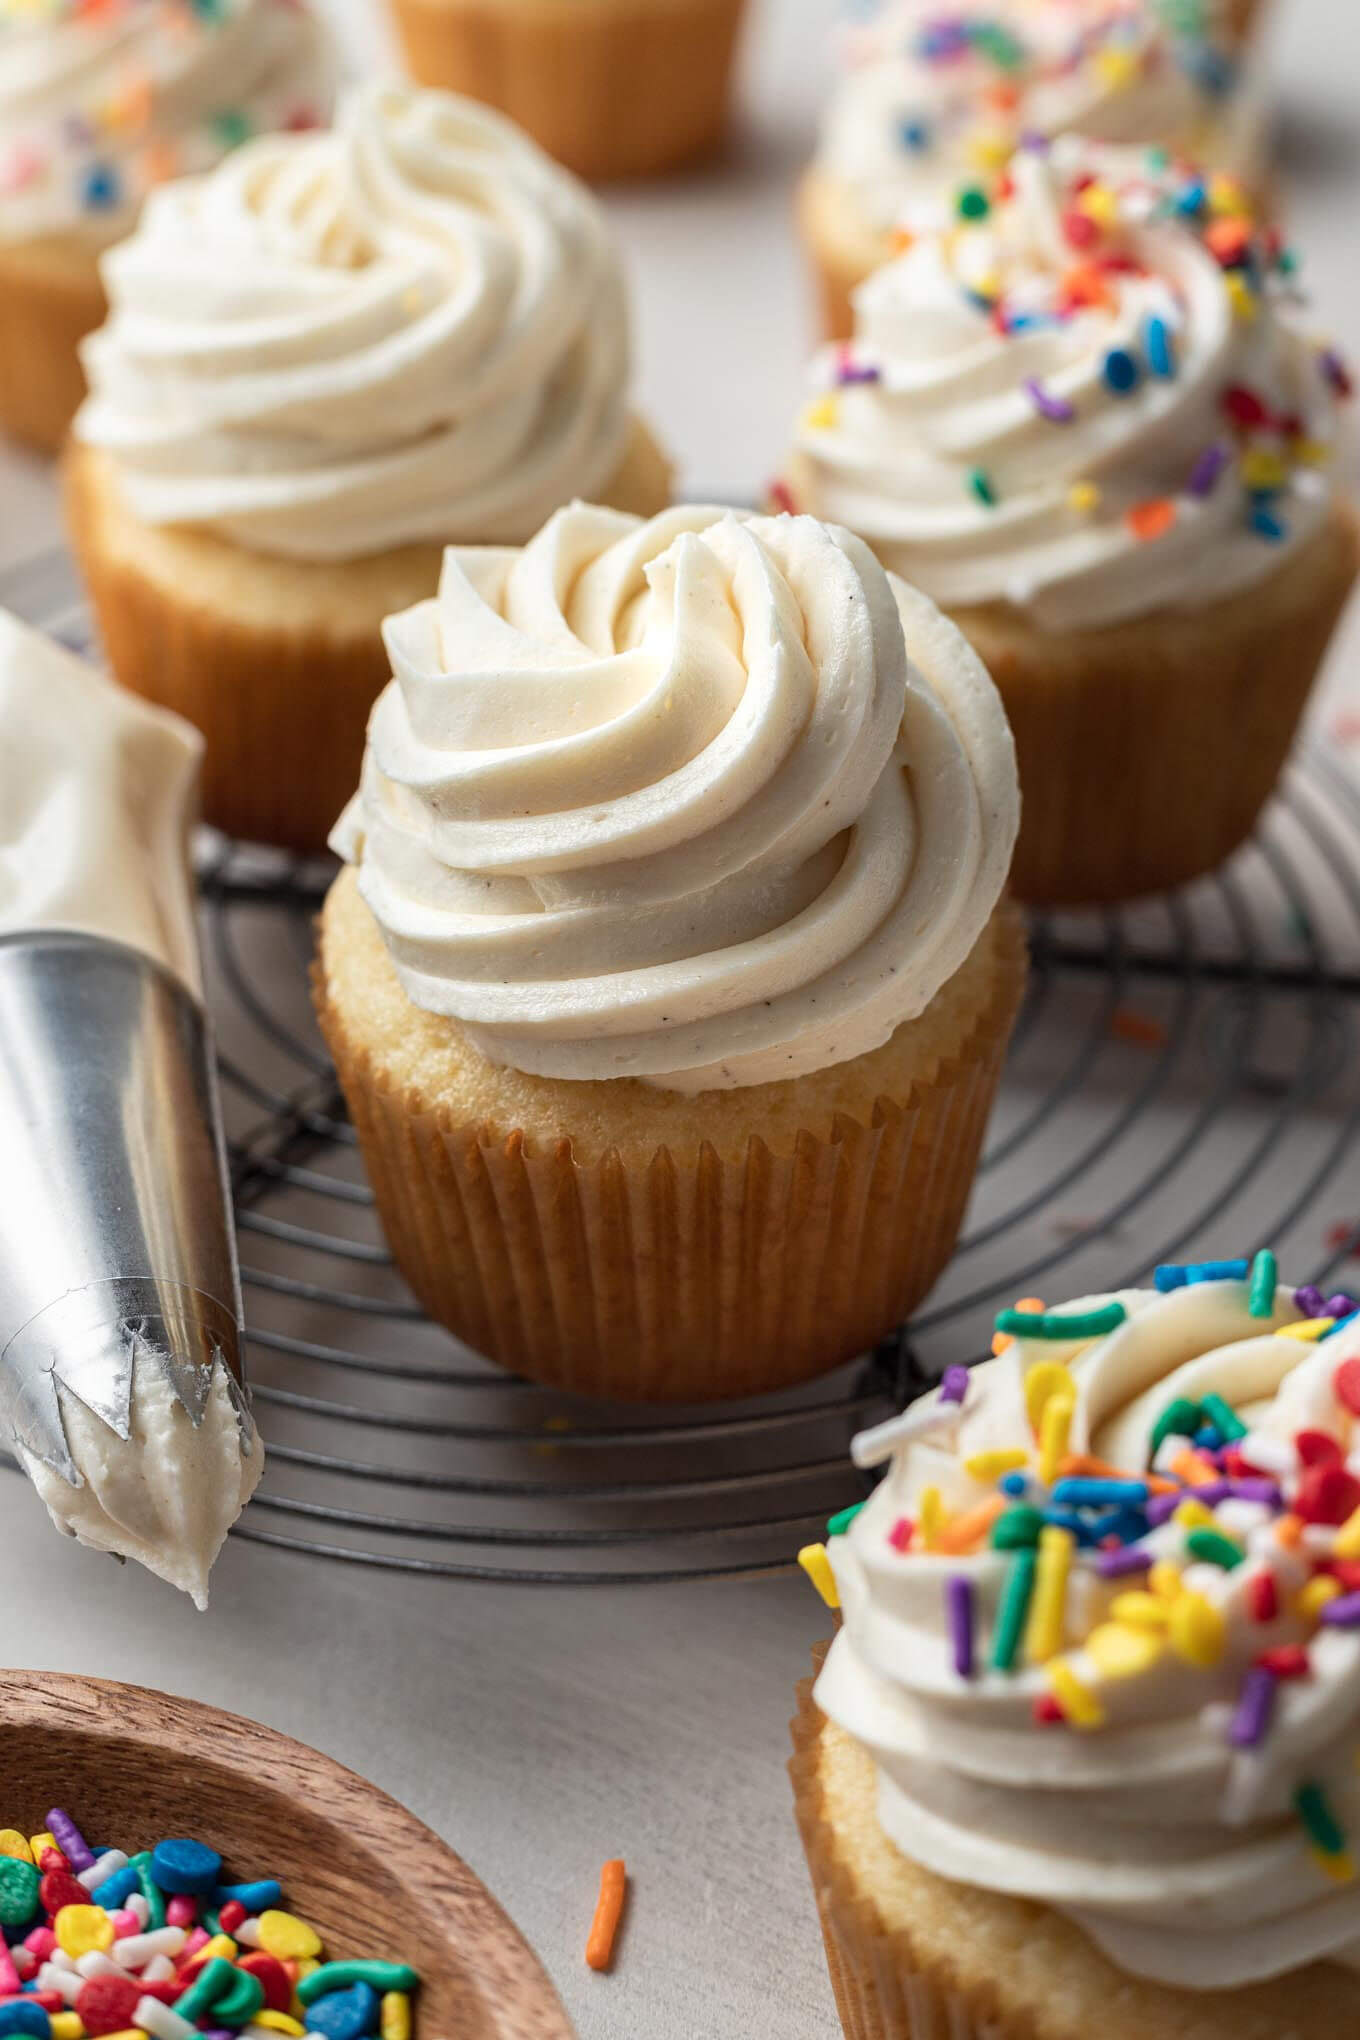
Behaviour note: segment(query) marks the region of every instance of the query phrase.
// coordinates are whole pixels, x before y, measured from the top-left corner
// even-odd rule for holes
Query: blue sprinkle
[[[1251,528],[1256,534],[1271,543],[1281,542],[1287,535],[1287,526],[1270,506],[1268,500],[1254,499],[1249,519]]]
[[[1091,1547],[1098,1543],[1101,1534],[1091,1520],[1074,1509],[1059,1507],[1051,1507],[1041,1511],[1044,1523],[1070,1530],[1078,1546]]]
[[[1136,388],[1140,380],[1140,368],[1133,355],[1125,348],[1112,348],[1106,353],[1103,364],[1103,373],[1106,384],[1115,395],[1127,395]]]
[[[1154,314],[1147,317],[1144,329],[1144,346],[1151,373],[1162,379],[1173,379],[1178,371],[1170,329],[1165,320]]]
[[[1207,94],[1213,97],[1222,97],[1231,91],[1236,80],[1236,68],[1227,54],[1205,41],[1190,39],[1177,44],[1177,60],[1184,73]]]
[[[1204,182],[1196,181],[1188,185],[1181,193],[1176,201],[1176,210],[1183,215],[1189,217],[1197,216],[1203,213],[1207,204],[1207,190]]]
[[[1189,1270],[1182,1264],[1161,1264],[1156,1267],[1154,1275],[1154,1286],[1159,1293],[1168,1293],[1185,1286],[1189,1278]]]
[[[1188,1282],[1192,1284],[1223,1280],[1245,1280],[1249,1272],[1249,1261],[1245,1258],[1213,1261],[1190,1265],[1186,1272]]]
[[[380,2000],[375,1990],[367,1983],[360,1981],[346,1989],[327,1993],[313,2000],[306,2010],[308,2030],[326,2036],[326,2040],[362,2040],[376,2031],[380,2012]]]
[[[898,136],[902,146],[911,151],[919,153],[928,150],[931,145],[931,135],[928,123],[918,118],[908,118],[901,121],[898,128]]]
[[[1029,1478],[1024,1472],[1018,1470],[1005,1474],[998,1483],[1000,1491],[1009,1497],[1017,1498],[1025,1495],[1028,1490]]]
[[[115,207],[120,202],[121,190],[116,170],[112,165],[96,163],[87,170],[82,183],[82,193],[85,206],[95,210],[106,210]]]
[[[219,1909],[227,1903],[234,1901],[244,1906],[247,1912],[252,1915],[280,1907],[283,1895],[281,1884],[274,1880],[261,1880],[255,1882],[231,1885],[217,1885],[213,1894],[214,1904]]]
[[[1225,1441],[1219,1430],[1212,1423],[1204,1426],[1194,1435],[1193,1444],[1199,1449],[1210,1452],[1216,1451],[1222,1448]]]
[[[156,1884],[162,1891],[174,1895],[199,1895],[213,1890],[221,1874],[222,1860],[218,1853],[206,1845],[187,1838],[173,1838],[161,1842],[152,1850],[151,1873]]]
[[[1052,1498],[1055,1504],[1079,1506],[1105,1506],[1113,1504],[1120,1508],[1145,1504],[1149,1494],[1148,1484],[1143,1480],[1080,1476],[1063,1478],[1053,1487]]]
[[[1356,1310],[1339,1320],[1327,1333],[1323,1334],[1322,1343],[1333,1337],[1360,1318],[1360,1310]]]
[[[129,1865],[112,1873],[92,1890],[91,1898],[107,1911],[115,1911],[122,1907],[128,1898],[140,1890],[140,1881],[137,1871]]]
[[[17,1998],[0,2004],[0,2035],[8,2036],[12,2035],[35,2036],[35,2040],[51,2040],[51,2023],[48,2013],[40,2006]]]

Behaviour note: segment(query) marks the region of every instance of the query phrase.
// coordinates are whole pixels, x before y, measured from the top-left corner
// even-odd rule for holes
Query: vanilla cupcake
[[[1015,157],[1005,197],[966,226],[923,237],[857,292],[855,342],[821,356],[787,476],[796,506],[855,529],[891,569],[921,587],[962,626],[998,682],[1016,738],[1026,813],[1012,882],[1021,898],[1047,903],[1109,902],[1176,885],[1214,868],[1246,837],[1276,780],[1356,569],[1354,524],[1327,474],[1346,375],[1333,353],[1304,338],[1291,314],[1293,257],[1251,221],[1235,185],[1184,173],[1144,171],[1141,157],[1065,141]]]
[[[851,333],[853,289],[901,246],[905,232],[943,225],[958,204],[965,212],[996,197],[1015,146],[1024,140],[1076,133],[1103,143],[1168,150],[1254,180],[1262,171],[1262,100],[1218,23],[1197,7],[1182,16],[1138,0],[968,0],[944,13],[922,0],[897,0],[847,39],[847,65],[825,112],[817,155],[799,187],[798,218],[816,275],[826,331],[835,338]]]
[[[514,1371],[566,1388],[663,1401],[745,1394],[796,1382],[849,1358],[905,1317],[941,1270],[956,1238],[1023,976],[1023,938],[1001,895],[1018,820],[1013,747],[994,688],[959,634],[850,536],[812,521],[678,507],[648,522],[580,504],[559,513],[525,549],[450,549],[437,596],[387,624],[394,678],[373,712],[361,790],[335,834],[348,861],[323,910],[317,1001],[392,1250],[426,1311]]]
[[[57,450],[84,392],[77,342],[101,322],[106,308],[98,270],[99,253],[131,231],[148,190],[171,176],[205,170],[244,139],[257,133],[316,125],[330,117],[334,59],[319,20],[295,0],[62,0],[48,5],[0,7],[0,428],[43,451]]]
[[[628,404],[629,343],[623,271],[591,195],[499,116],[471,102],[400,86],[372,86],[349,96],[331,133],[260,140],[204,178],[155,193],[136,234],[105,260],[112,317],[84,348],[92,394],[77,419],[68,474],[70,523],[106,650],[120,681],[196,721],[208,741],[203,787],[206,816],[231,833],[316,851],[357,779],[368,710],[387,675],[380,620],[435,590],[444,541],[520,543],[559,505],[582,493],[650,513],[669,500],[669,466]]]
[[[746,0],[394,0],[395,17],[410,72],[424,83],[467,93],[508,113],[559,161],[581,176],[597,180],[654,175],[692,162],[717,148],[726,126],[733,61]]]
[[[854,1443],[857,1463],[887,1469],[867,1504],[834,1520],[830,1543],[802,1555],[843,1622],[794,1724],[793,1787],[847,2040],[1086,2040],[1286,2040],[1330,2040],[1360,2019],[1360,1774],[1360,1324],[1355,1301],[1279,1284],[1272,1254],[1250,1262],[1159,1269],[1156,1288],[1003,1315],[998,1358],[947,1372],[941,1390]]]

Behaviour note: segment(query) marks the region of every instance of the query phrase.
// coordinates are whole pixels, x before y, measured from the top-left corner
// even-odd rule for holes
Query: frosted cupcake
[[[84,391],[76,343],[105,316],[98,268],[99,253],[131,230],[147,191],[171,176],[205,170],[241,141],[256,133],[315,125],[330,117],[334,70],[327,36],[312,14],[293,0],[60,0],[35,8],[8,0],[0,5],[0,429],[50,452],[58,448]]]
[[[1215,867],[1249,832],[1282,764],[1355,571],[1354,525],[1328,474],[1346,375],[1334,354],[1305,337],[1292,316],[1293,256],[1249,217],[1237,186],[1218,178],[1144,171],[1140,156],[1090,149],[1071,139],[1015,157],[1003,198],[954,230],[924,236],[857,293],[855,342],[820,357],[787,479],[797,506],[855,529],[892,569],[926,590],[965,630],[999,685],[1016,738],[1026,809],[1013,883],[1022,899],[1063,903],[1113,901],[1176,885]]]
[[[725,130],[733,62],[745,0],[394,0],[395,17],[410,70],[422,82],[470,94],[505,111],[566,167],[591,180],[645,176],[678,168],[712,152]]]
[[[912,1309],[953,1249],[1023,975],[1022,936],[1001,895],[1018,819],[1013,747],[994,688],[960,635],[853,537],[813,522],[680,507],[648,522],[575,504],[522,549],[450,549],[437,596],[387,624],[394,678],[373,712],[361,789],[334,838],[349,863],[324,907],[317,999],[390,1244],[424,1307],[475,1348],[536,1379],[607,1395],[676,1400],[751,1393],[801,1380],[856,1354]]]
[[[1360,1775],[1360,1325],[1355,1300],[1279,1284],[1272,1255],[1247,1262],[1158,1270],[1157,1288],[1002,1316],[998,1358],[947,1373],[941,1390],[854,1445],[858,1463],[888,1468],[869,1502],[804,1558],[844,1620],[795,1724],[795,1799],[848,2040],[905,2040],[929,2031],[968,2040],[1145,2040],[1328,2040],[1360,2018]]]
[[[944,223],[964,191],[967,205],[995,198],[1011,154],[1022,140],[1078,133],[1099,143],[1164,148],[1251,179],[1260,173],[1263,145],[1261,101],[1219,25],[1201,9],[1161,10],[1143,0],[970,0],[944,11],[921,0],[899,0],[847,40],[847,66],[825,112],[817,155],[799,190],[799,220],[816,272],[826,330],[834,338],[850,334],[852,291],[900,246],[903,232]]]
[[[232,833],[316,851],[357,779],[367,713],[387,674],[380,620],[434,590],[444,541],[518,543],[578,493],[649,512],[669,499],[669,467],[628,403],[628,326],[622,267],[592,197],[498,114],[443,94],[380,85],[349,96],[331,133],[259,140],[204,178],[154,194],[136,234],[105,261],[112,316],[84,348],[92,394],[76,422],[67,493],[72,531],[110,661],[123,683],[189,716],[208,738],[203,787],[206,816]]]

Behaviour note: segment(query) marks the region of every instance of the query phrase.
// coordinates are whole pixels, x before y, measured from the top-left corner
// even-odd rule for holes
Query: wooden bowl
[[[328,1758],[261,1725],[162,1693],[98,1680],[0,1670],[0,1823],[39,1833],[48,1807],[60,1804],[94,1840],[134,1851],[169,1835],[195,1835],[220,1852],[234,1881],[273,1877],[283,1884],[285,1904],[318,1927],[329,1955],[388,1957],[412,1962],[423,1978],[415,2009],[418,2040],[573,2040],[572,2029],[545,1972],[507,1915],[458,1856],[396,1801]]]

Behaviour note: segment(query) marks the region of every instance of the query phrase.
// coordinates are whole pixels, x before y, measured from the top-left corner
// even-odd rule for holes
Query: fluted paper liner
[[[79,341],[103,321],[106,306],[93,256],[85,249],[49,242],[0,244],[0,431],[46,454],[57,453],[86,390],[77,350]]]
[[[558,0],[395,0],[395,15],[410,72],[422,83],[461,92],[502,109],[566,167],[595,180],[656,174],[710,154],[724,134],[737,33],[746,0],[575,0],[567,7]]]
[[[782,1153],[755,1136],[735,1160],[706,1143],[692,1156],[659,1146],[646,1162],[626,1161],[615,1147],[589,1163],[576,1158],[569,1138],[537,1153],[521,1131],[497,1132],[434,1108],[380,1067],[318,972],[318,1010],[355,1126],[392,1254],[425,1310],[465,1342],[512,1370],[548,1385],[607,1396],[669,1402],[747,1395],[797,1384],[856,1355],[909,1315],[942,1272],[960,1229],[1025,972],[1023,933],[1008,910],[989,996],[954,1051],[902,1098],[879,1097],[864,1122],[839,1116],[825,1137],[803,1130]]]

